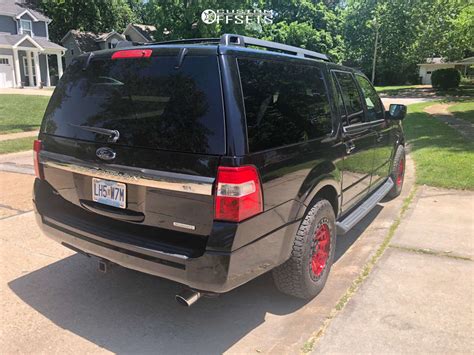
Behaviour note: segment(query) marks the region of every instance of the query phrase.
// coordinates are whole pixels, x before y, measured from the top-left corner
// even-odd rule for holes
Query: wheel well
[[[331,204],[333,208],[336,218],[338,214],[338,195],[336,190],[333,186],[327,185],[326,185],[318,191],[314,198],[315,199],[320,198],[328,200]]]

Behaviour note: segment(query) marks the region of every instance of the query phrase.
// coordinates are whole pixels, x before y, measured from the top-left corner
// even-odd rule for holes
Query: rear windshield
[[[119,131],[119,138],[116,143],[120,145],[196,153],[221,154],[225,153],[224,123],[220,80],[217,56],[187,56],[178,69],[176,56],[158,56],[149,58],[133,59],[93,59],[85,70],[83,61],[78,61],[70,65],[55,91],[47,108],[42,127],[43,132],[53,135],[97,142],[108,142],[109,136],[84,129],[84,127],[103,128]]]

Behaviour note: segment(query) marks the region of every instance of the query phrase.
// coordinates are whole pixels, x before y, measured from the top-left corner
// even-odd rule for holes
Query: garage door
[[[13,70],[13,63],[12,56],[0,55],[0,88],[7,88],[14,87]]]

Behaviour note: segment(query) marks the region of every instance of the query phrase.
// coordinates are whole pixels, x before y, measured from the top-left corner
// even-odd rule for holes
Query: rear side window
[[[362,90],[367,107],[368,119],[370,121],[380,120],[384,118],[382,105],[378,96],[375,90],[368,80],[364,77],[360,75],[356,75],[357,80]]]
[[[216,56],[186,56],[180,68],[175,68],[177,61],[175,56],[157,56],[149,58],[112,60],[108,59],[93,59],[85,70],[83,61],[77,61],[69,67],[52,97],[45,114],[42,129],[46,134],[98,142],[107,142],[107,136],[85,130],[79,126],[106,128],[119,131],[120,137],[116,144],[128,146],[196,153],[221,154],[225,153],[225,144],[224,121],[219,69]]]
[[[333,72],[336,77],[339,84],[340,92],[345,109],[347,112],[347,120],[349,125],[364,122],[364,114],[362,102],[357,87],[356,83],[350,73],[336,71],[338,72]]]
[[[332,127],[330,109],[325,86],[320,70],[316,67],[260,60],[246,59],[238,59],[244,99],[248,136],[249,151],[254,152],[305,141],[325,136],[330,133]]]

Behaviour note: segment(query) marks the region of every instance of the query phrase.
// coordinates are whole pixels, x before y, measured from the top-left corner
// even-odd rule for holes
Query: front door
[[[394,140],[394,127],[390,120],[384,118],[384,107],[380,99],[372,85],[364,76],[356,74],[355,76],[360,86],[364,100],[366,111],[366,120],[371,123],[371,127],[375,131],[376,137],[374,149],[374,157],[373,170],[370,191],[374,190],[382,183],[389,174]]]
[[[23,59],[23,71],[25,79],[26,85],[26,86],[30,86],[29,83],[29,82],[28,61],[26,56],[24,56]],[[32,57],[31,60],[32,69],[33,79],[33,86],[36,86],[36,70],[34,57]]]
[[[10,88],[14,87],[14,82],[13,65],[12,56],[4,55],[0,55],[0,88]]]
[[[353,75],[349,72],[337,71],[332,72],[337,89],[337,98],[339,109],[343,124],[343,139],[346,149],[346,155],[343,160],[339,163],[339,168],[342,172],[342,213],[346,212],[367,196],[370,187],[373,162],[375,131],[367,124],[362,99]]]

